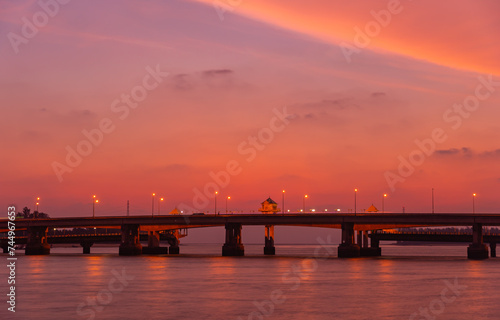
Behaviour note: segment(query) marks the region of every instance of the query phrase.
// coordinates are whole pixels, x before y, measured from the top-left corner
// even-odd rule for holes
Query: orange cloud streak
[[[375,28],[369,44],[365,49],[395,53],[453,68],[484,73],[500,74],[500,61],[496,58],[500,52],[500,46],[493,41],[500,30],[499,16],[500,4],[491,0],[478,3],[466,1],[438,1],[424,0],[416,2],[392,0],[364,1],[353,2],[336,0],[295,1],[285,0],[253,0],[243,2],[239,5],[232,7],[228,5],[218,8],[219,12],[225,9],[223,23],[231,23],[226,17],[235,13],[244,15],[292,30],[311,35],[336,44],[344,42],[353,44],[357,33],[356,27],[364,31],[369,23],[376,20],[374,16],[385,10],[393,4],[394,14],[381,18],[388,22],[385,26],[380,26],[380,32]],[[213,0],[197,0],[212,5]]]

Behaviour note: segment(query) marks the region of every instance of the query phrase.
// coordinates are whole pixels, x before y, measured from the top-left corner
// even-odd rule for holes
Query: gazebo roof
[[[262,203],[263,205],[266,201],[267,202],[271,204],[278,204],[276,202],[269,197],[269,198],[267,199],[263,202]]]

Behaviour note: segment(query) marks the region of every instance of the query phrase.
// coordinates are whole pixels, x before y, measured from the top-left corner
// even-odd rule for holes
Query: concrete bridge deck
[[[144,226],[163,226],[168,229],[222,226],[231,223],[246,225],[276,225],[299,226],[326,227],[340,228],[344,223],[353,223],[356,230],[370,230],[422,226],[471,226],[475,223],[479,223],[485,226],[500,226],[500,214],[459,214],[455,213],[439,214],[403,214],[399,213],[381,214],[340,214],[252,214],[218,215],[189,215],[139,216],[105,217],[73,217],[42,219],[15,219],[16,229],[25,229],[29,227],[44,226],[55,228],[94,227],[120,227],[125,224],[132,224]],[[7,219],[0,219],[0,233],[8,230]]]
[[[179,253],[178,229],[224,226],[226,233],[226,240],[222,250],[223,255],[236,256],[244,254],[244,247],[241,241],[242,225],[260,225],[265,226],[265,254],[274,254],[274,225],[337,228],[342,229],[342,238],[338,250],[338,257],[354,257],[362,255],[372,256],[382,254],[379,245],[380,240],[373,238],[369,247],[368,231],[409,227],[450,226],[473,226],[472,244],[468,247],[468,258],[473,259],[486,259],[488,255],[488,249],[484,243],[483,236],[483,226],[500,226],[500,214],[460,214],[454,213],[442,214],[404,214],[400,213],[376,214],[358,214],[316,213],[314,214],[248,214],[226,215],[180,215],[108,217],[78,217],[39,219],[15,219],[15,230],[27,230],[28,235],[27,240],[26,254],[49,254],[50,246],[47,241],[47,229],[52,228],[96,227],[105,228],[121,228],[121,234],[120,255],[134,255],[144,253],[163,253],[165,248],[159,248],[159,242],[160,238],[159,231],[170,230],[176,234],[175,238],[169,239],[171,253]],[[143,249],[140,240],[140,230],[148,232],[148,247]],[[13,223],[3,218],[0,222],[0,232],[5,232]],[[84,248],[84,253],[90,253],[89,240],[86,245],[88,250]]]

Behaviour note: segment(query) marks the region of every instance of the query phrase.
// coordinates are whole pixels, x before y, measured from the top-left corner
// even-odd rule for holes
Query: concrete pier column
[[[225,225],[226,235],[226,239],[225,243],[222,248],[222,256],[244,256],[244,247],[241,241],[241,235],[242,225],[235,223],[228,223]]]
[[[9,253],[8,246],[9,248],[8,241],[1,241],[0,246],[2,247],[3,251],[3,253]]]
[[[90,254],[90,249],[91,247],[94,243],[90,241],[83,241],[79,244],[83,247],[83,254]]]
[[[140,243],[139,232],[139,225],[135,224],[125,224],[121,226],[122,240],[119,249],[119,255],[131,256],[132,255],[140,255],[142,252],[142,247]]]
[[[368,231],[364,230],[366,231],[363,231],[363,236],[362,234],[363,239],[362,244],[362,248],[369,248],[369,242]]]
[[[148,231],[148,246],[146,247],[142,247],[142,253],[145,254],[168,254],[168,247],[160,247],[160,235],[158,231]]]
[[[179,254],[180,252],[179,243],[180,243],[177,236],[178,236],[178,233],[175,233],[176,236],[168,239],[169,245],[170,245],[169,252],[171,254]]]
[[[265,240],[264,255],[275,255],[274,236],[274,225],[266,225],[265,228]]]
[[[363,245],[361,249],[360,250],[360,255],[368,257],[381,256],[381,249],[379,245],[379,241],[380,240],[371,238],[371,245],[369,244],[369,240],[368,231],[364,231],[363,236]],[[374,232],[372,230],[372,236]]]
[[[360,247],[354,243],[354,223],[342,223],[342,241],[338,248],[338,257],[341,258],[360,257]]]
[[[47,242],[47,233],[48,227],[27,227],[27,238],[28,236],[25,252],[26,255],[45,255],[50,254],[50,246]]]
[[[467,251],[468,255],[468,259],[477,260],[482,260],[488,258],[488,248],[483,242],[483,237],[482,224],[478,223],[473,223],[473,243],[469,246]]]
[[[496,244],[495,242],[491,242],[490,245],[491,257],[496,257]]]

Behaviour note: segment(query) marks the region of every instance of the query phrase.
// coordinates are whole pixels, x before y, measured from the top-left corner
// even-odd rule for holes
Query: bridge
[[[122,233],[107,233],[105,234],[83,234],[47,235],[47,243],[51,245],[54,244],[79,244],[83,249],[83,254],[90,254],[90,248],[96,243],[121,243]],[[169,243],[173,243],[179,239],[187,235],[187,233],[179,232],[176,230],[171,230],[159,233],[159,241],[166,241]],[[148,247],[143,248],[143,253],[158,254],[168,254],[168,247],[162,248],[158,246],[154,252],[148,252]],[[15,236],[15,245],[27,245],[29,237],[27,236]],[[8,253],[8,237],[0,237],[0,242],[4,253]],[[139,236],[139,241],[143,242],[147,242],[151,240],[151,238],[148,234],[142,233]]]
[[[396,241],[401,242],[405,241],[426,242],[469,243],[474,241],[472,233],[462,232],[443,232],[421,231],[410,231],[412,232],[390,230],[390,231],[378,230],[368,236],[373,241]],[[487,234],[483,234],[483,242],[490,244],[491,257],[496,257],[496,244],[500,242],[500,234]]]
[[[274,225],[337,228],[342,230],[341,242],[338,248],[338,257],[343,258],[363,256],[375,256],[382,255],[378,240],[368,236],[376,230],[411,227],[448,226],[469,226],[473,228],[472,242],[467,249],[468,259],[488,259],[488,247],[484,244],[483,233],[483,227],[492,226],[500,226],[500,214],[408,214],[404,213],[378,214],[342,214],[324,213],[322,214],[249,214],[227,215],[199,215],[137,216],[105,217],[88,218],[84,217],[40,219],[19,219],[15,221],[15,230],[27,230],[26,254],[50,254],[50,246],[47,240],[47,229],[53,228],[96,227],[121,229],[120,255],[136,255],[144,253],[164,252],[159,246],[159,231],[207,227],[224,226],[226,233],[225,242],[222,249],[222,256],[239,256],[244,255],[244,247],[241,241],[242,226],[249,225],[260,225],[265,226],[265,239],[264,254],[274,254]],[[148,231],[148,247],[141,248],[140,240],[140,231]],[[170,254],[179,253],[178,236],[170,244]],[[7,232],[9,225],[9,220],[3,218],[0,222],[0,232]],[[2,245],[5,251],[5,241]]]

